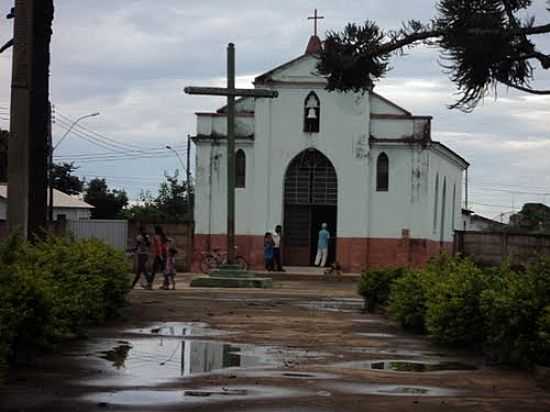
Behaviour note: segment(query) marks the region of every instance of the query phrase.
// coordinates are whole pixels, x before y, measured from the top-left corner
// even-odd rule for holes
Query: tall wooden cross
[[[318,21],[324,19],[324,16],[319,16],[318,14],[318,10],[316,9],[314,9],[314,16],[312,16],[308,17],[308,20],[314,20],[314,35],[317,36],[318,34]]]
[[[274,98],[278,97],[278,92],[273,90],[251,89],[239,89],[235,88],[235,49],[233,43],[229,43],[227,50],[227,88],[201,87],[186,87],[183,92],[193,95],[227,96],[227,203],[227,249],[228,263],[231,264],[235,261],[235,155],[235,97],[242,97],[269,98]]]

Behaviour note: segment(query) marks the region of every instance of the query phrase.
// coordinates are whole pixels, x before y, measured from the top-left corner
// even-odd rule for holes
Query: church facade
[[[331,238],[328,262],[338,262],[345,271],[358,272],[368,267],[421,265],[442,249],[452,249],[454,229],[460,227],[464,172],[470,166],[463,158],[431,136],[431,117],[415,115],[375,93],[342,93],[325,91],[325,80],[315,74],[321,40],[312,36],[305,54],[256,78],[255,87],[279,91],[276,99],[238,99],[236,110],[236,240],[239,252],[256,268],[263,267],[263,237],[278,224],[283,226],[283,263],[288,266],[310,266],[316,253],[317,235],[323,223],[327,223]],[[197,133],[193,140],[196,146],[195,257],[202,251],[226,248],[226,116],[224,107],[213,113],[197,113]]]

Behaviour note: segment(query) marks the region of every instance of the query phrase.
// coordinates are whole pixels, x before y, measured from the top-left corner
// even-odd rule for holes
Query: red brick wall
[[[451,255],[454,247],[452,242],[445,243],[441,246],[439,242],[420,239],[410,239],[405,231],[402,239],[358,238],[338,238],[337,245],[337,259],[344,271],[356,273],[371,267],[379,267],[422,266],[426,264],[429,258],[439,253],[444,249]],[[235,240],[238,247],[237,254],[243,256],[249,262],[251,269],[262,269],[264,265],[263,258],[263,236],[246,236],[238,235]],[[194,238],[192,271],[200,272],[199,263],[202,256],[201,252],[216,249],[226,250],[226,235],[203,235],[197,234]]]

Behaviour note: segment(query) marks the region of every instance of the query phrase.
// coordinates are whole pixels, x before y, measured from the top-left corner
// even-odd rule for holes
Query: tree
[[[79,168],[72,162],[69,163],[54,164],[51,177],[52,181],[52,187],[70,195],[76,195],[82,193],[84,185],[84,182],[79,177],[71,174]]]
[[[191,216],[188,199],[192,200],[193,196],[193,187],[187,188],[187,182],[183,181],[179,184],[178,179],[178,174],[177,170],[174,176],[170,176],[165,173],[165,177],[166,181],[162,183],[159,190],[159,194],[156,200],[156,204],[165,216],[169,216],[176,221],[181,221],[190,220]]]
[[[153,223],[175,223],[189,221],[193,219],[193,204],[194,190],[192,185],[188,188],[187,181],[178,181],[178,171],[172,176],[165,174],[165,181],[160,184],[159,191],[156,199],[148,192],[140,194],[140,204],[128,208],[124,213],[126,218],[142,222]]]
[[[535,18],[525,16],[533,0],[440,0],[436,6],[438,14],[428,24],[413,20],[403,24],[400,30],[385,31],[372,21],[367,21],[362,25],[348,24],[342,32],[328,32],[317,69],[328,81],[327,89],[342,91],[371,91],[375,82],[386,75],[390,69],[389,62],[393,54],[403,54],[405,49],[425,45],[438,47],[441,51],[442,65],[458,89],[460,97],[450,108],[457,108],[466,112],[474,110],[478,103],[492,91],[495,95],[498,84],[528,93],[550,95],[550,90],[534,89],[532,84],[535,79],[535,64],[546,70],[550,69],[550,50],[541,51],[535,42],[537,36],[550,32],[550,24],[535,25]]]
[[[107,185],[105,179],[94,178],[87,185],[84,201],[94,206],[92,213],[92,218],[97,219],[115,219],[121,217],[121,213],[128,203],[128,198],[126,192],[122,190],[110,190]]]
[[[540,203],[525,203],[521,211],[511,216],[509,229],[531,232],[539,232],[550,233],[550,207]]]

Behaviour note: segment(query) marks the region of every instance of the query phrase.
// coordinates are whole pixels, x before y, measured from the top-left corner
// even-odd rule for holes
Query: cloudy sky
[[[169,143],[185,158],[186,135],[195,133],[195,111],[213,110],[224,103],[220,99],[186,96],[181,91],[185,85],[222,85],[225,72],[225,47],[229,41],[236,43],[239,86],[248,87],[252,77],[302,54],[313,27],[306,19],[316,6],[326,18],[321,24],[321,32],[341,29],[346,22],[373,19],[386,28],[397,28],[403,20],[412,18],[426,20],[434,14],[434,0],[315,0],[253,0],[108,0],[57,0],[52,51],[51,81],[52,99],[56,108],[55,141],[61,137],[72,120],[89,113],[100,112],[100,116],[83,120],[76,134],[71,134],[55,152],[65,160],[74,160],[80,167],[79,174],[87,178],[105,177],[111,187],[126,189],[133,200],[141,190],[156,190],[165,170],[171,173],[181,167],[175,155],[162,148]],[[423,49],[393,60],[394,70],[377,87],[378,92],[417,114],[434,115],[433,138],[446,144],[470,160],[470,207],[489,218],[517,209],[526,201],[550,203],[550,97],[534,97],[500,89],[498,101],[489,98],[472,114],[447,110],[446,105],[453,102],[455,89],[438,66],[437,50]],[[7,128],[11,69],[11,51],[0,55],[0,128]],[[531,11],[539,23],[550,21],[545,0],[535,0]],[[2,19],[0,23],[0,42],[11,38],[12,22]],[[537,87],[550,89],[550,72],[538,71]],[[108,160],[96,161],[81,155],[111,152]],[[3,16],[13,4],[13,0],[0,0],[0,11]],[[540,36],[539,41],[545,51],[550,52],[550,36]],[[148,158],[121,160],[121,154],[130,152]]]

